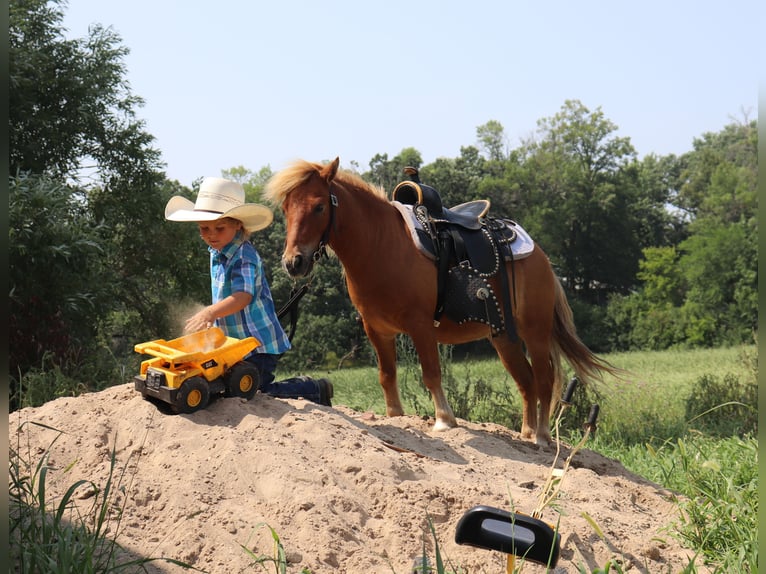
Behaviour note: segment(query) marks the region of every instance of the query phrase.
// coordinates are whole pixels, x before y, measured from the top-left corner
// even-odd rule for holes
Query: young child
[[[257,367],[260,374],[260,392],[283,398],[304,398],[330,407],[334,389],[328,380],[298,377],[276,382],[274,372],[281,355],[292,347],[278,319],[259,253],[249,240],[251,234],[270,225],[274,217],[269,208],[260,204],[246,203],[244,188],[236,182],[216,177],[207,177],[202,180],[195,204],[181,196],[173,196],[165,207],[165,219],[172,221],[196,222],[202,239],[208,245],[212,286],[212,303],[189,318],[185,326],[186,332],[194,332],[216,325],[229,336],[242,339],[253,335],[261,344],[245,359]]]

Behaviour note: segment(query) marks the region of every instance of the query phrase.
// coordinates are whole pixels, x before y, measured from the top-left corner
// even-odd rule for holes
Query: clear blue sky
[[[617,135],[629,137],[640,156],[691,151],[693,139],[736,120],[757,119],[758,93],[764,60],[759,39],[766,12],[757,1],[552,1],[352,0],[223,0],[200,2],[185,0],[69,0],[64,21],[70,37],[84,37],[91,23],[112,27],[131,51],[125,60],[132,91],[147,102],[137,111],[161,151],[169,177],[188,187],[196,179],[238,165],[256,171],[267,165],[276,171],[295,158],[320,161],[340,156],[343,167],[357,162],[363,172],[375,153],[392,157],[408,146],[419,150],[426,164],[440,157],[458,157],[461,146],[476,145],[476,128],[492,119],[503,124],[511,149],[536,131],[537,120],[557,114],[566,99],[578,99],[592,111],[599,107],[618,128]]]

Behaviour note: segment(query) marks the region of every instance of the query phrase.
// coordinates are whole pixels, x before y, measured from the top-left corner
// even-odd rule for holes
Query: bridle
[[[289,340],[292,341],[296,329],[298,317],[298,303],[308,290],[313,280],[313,272],[308,282],[299,287],[294,284],[292,288],[288,302],[284,305],[278,313],[278,317],[280,321],[285,314],[290,313],[290,331],[288,335]],[[326,250],[329,240],[329,236],[331,229],[335,229],[335,209],[338,205],[337,196],[331,192],[332,181],[328,186],[330,209],[330,215],[328,224],[323,233],[319,243],[312,255],[312,259],[316,264],[322,256],[329,258]]]
[[[337,196],[332,191],[332,185],[335,183],[331,181],[328,185],[330,212],[328,223],[321,237],[318,245],[312,256],[313,262],[318,262],[322,256],[328,259],[326,248],[329,242],[329,237],[331,229],[335,229],[336,216],[335,211],[338,205]]]

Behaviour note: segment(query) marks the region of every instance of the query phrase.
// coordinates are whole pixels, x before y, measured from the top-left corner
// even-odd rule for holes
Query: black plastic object
[[[589,413],[588,421],[585,423],[584,428],[589,430],[595,435],[597,428],[597,420],[600,408],[598,404],[593,404]]]
[[[529,516],[487,506],[480,505],[469,509],[457,524],[455,538],[456,543],[515,555],[527,560],[554,568],[558,560],[560,548],[560,534],[554,531],[552,527],[544,522]]]
[[[576,377],[572,377],[569,382],[562,400],[563,404],[570,405],[572,402],[572,398],[575,390],[579,381]]]

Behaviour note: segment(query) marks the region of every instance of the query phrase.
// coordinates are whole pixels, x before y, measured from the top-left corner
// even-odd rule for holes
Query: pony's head
[[[331,184],[338,172],[339,157],[332,162],[325,165],[299,160],[273,176],[266,185],[263,197],[282,210],[285,216],[286,226],[285,247],[282,258],[282,264],[286,272],[293,277],[307,276],[311,272],[314,263],[326,248],[333,223],[336,200],[331,191]]]

